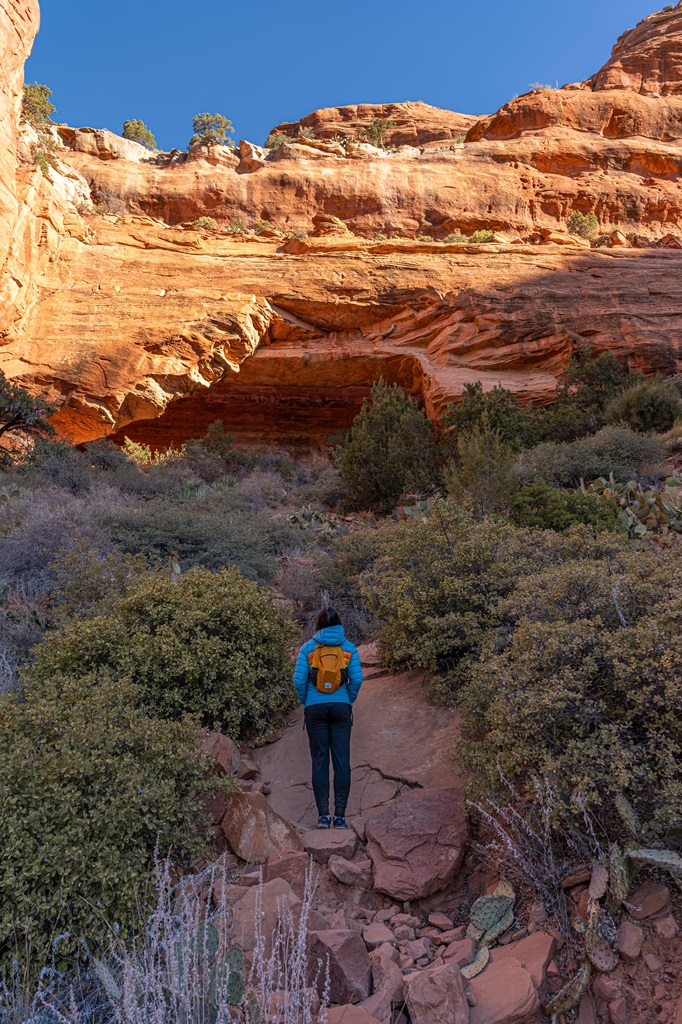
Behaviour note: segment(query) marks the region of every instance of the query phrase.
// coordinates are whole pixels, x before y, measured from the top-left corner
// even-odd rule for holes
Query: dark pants
[[[305,708],[305,720],[312,761],[312,784],[319,816],[329,815],[329,756],[331,752],[334,774],[334,800],[336,816],[344,816],[351,785],[350,744],[352,717],[352,709],[348,703],[330,701]]]

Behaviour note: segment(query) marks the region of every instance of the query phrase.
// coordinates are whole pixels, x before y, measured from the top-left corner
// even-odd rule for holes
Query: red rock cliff
[[[382,374],[421,395],[434,416],[472,380],[504,384],[523,398],[548,399],[572,348],[585,339],[647,371],[679,372],[682,366],[682,250],[647,246],[678,230],[682,217],[680,108],[674,87],[682,41],[682,4],[671,13],[654,15],[620,40],[608,65],[587,83],[523,96],[469,127],[466,145],[452,140],[472,119],[426,107],[404,103],[381,108],[415,144],[385,152],[351,141],[345,148],[333,139],[369,123],[379,107],[336,108],[285,127],[292,141],[269,155],[245,142],[237,155],[224,149],[157,156],[108,132],[59,126],[60,166],[45,179],[28,159],[19,164],[13,193],[18,231],[13,231],[16,269],[4,275],[14,293],[0,332],[0,369],[59,404],[56,422],[74,440],[129,434],[161,445],[199,433],[218,416],[243,440],[318,441],[350,420],[370,385]],[[604,229],[616,223],[636,235],[639,247],[592,249],[562,233],[570,210],[595,211]],[[186,223],[208,214],[222,225],[265,219],[302,237],[288,239],[274,231],[269,238],[193,229]],[[509,233],[493,245],[439,243],[448,233],[485,227]],[[343,219],[356,235],[332,220]],[[316,139],[305,135],[314,122]]]

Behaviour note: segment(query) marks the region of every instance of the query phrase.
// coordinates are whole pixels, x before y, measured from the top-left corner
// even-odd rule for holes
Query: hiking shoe
[[[330,829],[332,824],[332,818],[328,815],[322,815],[318,817],[317,829]]]
[[[333,823],[334,829],[338,829],[347,830],[349,827],[344,816],[334,816]]]

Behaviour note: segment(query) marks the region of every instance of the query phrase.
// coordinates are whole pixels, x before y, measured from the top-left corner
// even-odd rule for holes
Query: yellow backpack
[[[308,658],[311,681],[318,691],[325,694],[332,694],[348,681],[348,666],[352,655],[344,650],[339,646],[330,646],[318,644],[316,648],[308,654]]]

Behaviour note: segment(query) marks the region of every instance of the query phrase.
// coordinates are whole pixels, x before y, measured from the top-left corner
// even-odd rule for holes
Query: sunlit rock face
[[[651,16],[617,42],[612,60],[587,83],[522,96],[482,120],[417,104],[332,108],[277,128],[291,140],[272,152],[244,143],[238,153],[224,148],[158,155],[105,131],[58,126],[59,164],[45,176],[31,162],[32,133],[18,124],[22,65],[37,26],[36,4],[1,0],[0,59],[3,146],[0,152],[0,255],[1,261],[0,370],[56,403],[55,425],[77,442],[107,435],[145,440],[160,447],[200,434],[216,418],[244,442],[318,445],[352,420],[373,382],[382,376],[411,390],[436,418],[471,380],[508,387],[523,400],[548,401],[571,351],[582,341],[609,350],[646,372],[682,370],[682,249],[674,248],[681,214],[682,100],[678,78],[682,52],[682,6]],[[596,213],[602,230],[620,226],[619,247],[590,248],[565,232],[571,210]],[[392,120],[389,152],[356,140],[378,115]],[[443,241],[450,234],[492,228],[498,241],[480,245]],[[214,217],[218,232],[191,226],[198,217]],[[238,232],[261,219],[261,237]]]

